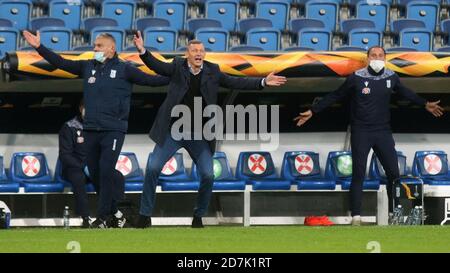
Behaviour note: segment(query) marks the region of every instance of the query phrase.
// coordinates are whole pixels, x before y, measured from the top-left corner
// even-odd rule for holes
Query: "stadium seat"
[[[161,186],[161,191],[181,191],[198,190],[199,186],[199,182],[191,179],[188,175],[184,165],[183,156],[181,153],[177,153],[170,159],[169,159],[163,168],[159,177],[159,182]],[[149,173],[149,165],[152,155],[150,153],[147,162],[146,173]]]
[[[291,181],[283,179],[278,176],[270,152],[256,151],[254,152],[241,152],[239,155],[236,171],[236,175],[237,179],[245,180],[247,184],[251,184],[253,186],[253,190],[290,190]]]
[[[90,18],[86,18],[82,23],[82,27],[81,27],[85,32],[90,34],[92,30],[96,27],[118,27],[118,23],[115,19],[98,17],[92,17]]]
[[[441,32],[445,33],[444,38],[446,38],[445,43],[445,44],[450,45],[450,19],[446,19],[446,20],[441,21]]]
[[[381,47],[382,43],[382,33],[374,29],[353,29],[353,30],[349,32],[349,45],[351,46],[360,47],[366,49],[366,50],[373,46],[380,45]]]
[[[72,189],[72,183],[66,180],[62,177],[62,167],[61,162],[58,157],[55,169],[54,180],[56,183],[60,183],[64,185],[64,187]],[[85,187],[87,193],[95,193],[96,191],[95,187],[94,186],[92,183],[87,183]]]
[[[72,33],[70,29],[63,27],[43,27],[39,30],[40,34],[41,43],[47,47],[53,50],[58,51],[67,51],[71,50],[71,45]]]
[[[217,20],[221,22],[223,28],[227,29],[229,31],[234,31],[236,27],[237,17],[238,19],[239,5],[239,0],[209,0],[211,1],[206,1],[205,6],[205,12],[206,18],[212,18]]]
[[[8,27],[0,27],[0,59],[4,57],[6,52],[13,51],[15,51],[17,47],[18,43],[19,32],[17,29]]]
[[[44,27],[65,27],[65,23],[62,19],[46,17],[42,17],[40,18],[36,18],[31,20],[30,23],[30,27],[33,32],[34,32],[37,30],[39,30]]]
[[[4,193],[5,192],[18,192],[20,186],[18,182],[11,182],[8,180],[4,166],[3,156],[0,156],[0,192]]]
[[[162,18],[144,17],[142,18],[136,19],[135,24],[135,28],[143,33],[146,28],[149,27],[170,27],[170,22],[167,20]]]
[[[125,179],[125,191],[142,191],[143,187],[144,177],[142,169],[140,167],[135,153],[127,152],[121,152],[115,167],[115,169],[121,172]]]
[[[93,44],[97,36],[102,33],[108,33],[112,35],[115,39],[116,43],[116,50],[117,52],[121,52],[122,50],[125,38],[125,31],[117,27],[94,27],[91,31],[90,39],[91,43],[92,44]]]
[[[398,34],[404,29],[409,28],[425,28],[426,27],[424,22],[419,20],[409,19],[400,19],[392,22],[391,23],[391,32]]]
[[[213,157],[214,181],[213,190],[244,190],[246,184],[244,180],[239,180],[234,177],[230,167],[230,165],[226,155],[224,152],[216,152]],[[192,176],[195,181],[200,181],[200,175],[198,170],[195,164],[193,162],[192,171]]]
[[[0,27],[11,27],[11,28],[13,27],[13,23],[10,20],[6,19],[0,19]]]
[[[390,47],[392,48],[388,48],[387,47],[386,52],[404,52],[413,51],[417,51],[417,49],[408,47]]]
[[[290,6],[290,1],[284,0],[272,1],[274,0],[261,0],[256,2],[256,18],[262,18],[269,19],[272,23],[273,27],[279,30],[284,30],[286,27],[287,20],[289,16]]]
[[[318,0],[316,1],[310,1],[306,3],[305,8],[306,14],[306,18],[313,19],[317,19],[323,21],[326,29],[330,31],[334,31],[337,23],[338,18],[339,4],[337,1],[328,0]]]
[[[321,21],[316,19],[298,18],[294,19],[289,22],[289,28],[292,33],[296,35],[299,31],[305,28],[325,28],[325,24]]]
[[[24,192],[62,192],[64,188],[64,184],[53,181],[50,172],[45,155],[43,153],[27,152],[19,152],[12,155],[10,166],[10,175],[12,182],[20,183],[24,188]]]
[[[340,184],[343,190],[349,190],[351,185],[352,171],[352,156],[351,152],[347,151],[333,151],[328,154],[325,170],[325,177],[336,182],[336,184]],[[378,190],[380,185],[380,181],[375,179],[365,179],[363,183],[363,189],[368,190]]]
[[[319,154],[307,151],[291,151],[284,154],[281,172],[281,176],[283,179],[290,180],[292,184],[296,184],[298,190],[335,190],[336,182],[322,177],[320,171]]]
[[[326,51],[330,50],[331,42],[331,33],[329,30],[325,29],[310,28],[306,28],[299,31],[298,36],[298,46],[312,48],[316,51]]]
[[[264,49],[260,47],[256,46],[240,45],[236,46],[231,47],[229,51],[234,52],[243,52],[260,51],[264,51]]]
[[[216,52],[220,52],[227,51],[228,47],[228,38],[229,34],[227,30],[223,28],[199,28],[195,33],[195,38],[203,42],[204,46],[211,49],[212,51]]]
[[[356,17],[359,19],[364,19],[369,20],[374,22],[377,30],[382,32],[385,31],[388,20],[389,14],[389,8],[390,4],[384,0],[380,0],[376,1],[358,1],[356,8]]]
[[[74,0],[70,1],[64,0],[51,0],[49,3],[49,15],[50,17],[62,19],[65,23],[65,27],[66,27],[74,31],[80,29],[81,20],[84,6],[83,1],[79,0]]]
[[[174,51],[176,46],[177,40],[177,32],[175,29],[167,27],[148,27],[143,31],[144,45],[146,47],[153,47],[159,50],[159,51],[163,51],[167,52]]]
[[[425,29],[419,29],[407,28],[409,29],[405,29],[400,32],[400,46],[405,47],[411,47],[416,49],[419,51],[429,51],[431,50],[431,46],[433,39],[433,34]]]
[[[0,18],[9,20],[13,23],[13,27],[19,30],[23,30],[28,28],[29,21],[31,13],[32,7],[32,0],[2,0],[0,3]]]
[[[183,0],[157,0],[153,4],[154,17],[161,18],[165,18],[171,22],[171,27],[177,30],[184,30],[184,22],[186,21],[187,15],[188,3]]]
[[[302,47],[294,46],[292,47],[288,47],[283,49],[283,51],[287,52],[296,51],[314,51],[314,49],[312,48],[306,47]]]
[[[118,27],[124,30],[132,29],[132,24],[133,24],[136,5],[136,1],[132,0],[104,0],[102,3],[102,17],[114,19],[118,22]]]
[[[368,51],[365,49],[360,47],[350,46],[343,46],[335,48],[335,51]]]
[[[431,1],[415,1],[407,3],[407,19],[414,19],[419,20],[424,22],[426,27],[428,31],[433,32],[435,31],[438,20],[439,12],[439,3]]]
[[[222,28],[222,25],[220,21],[214,19],[210,19],[201,18],[197,19],[189,19],[187,22],[187,30],[191,32],[191,33],[195,33],[198,29],[203,28]]]
[[[427,184],[437,186],[450,185],[450,177],[448,173],[448,165],[447,154],[443,151],[417,151],[414,158],[412,168],[412,174],[419,177],[423,179],[424,183]]]
[[[273,26],[271,21],[267,19],[257,18],[247,18],[249,19],[244,19],[239,21],[238,24],[238,31],[244,35],[250,30],[256,28],[272,28]]]
[[[374,22],[370,20],[364,19],[349,19],[340,22],[340,31],[348,35],[352,30],[360,28],[367,29],[375,29],[376,27]]]
[[[246,41],[247,45],[260,47],[268,51],[277,51],[279,48],[280,39],[281,35],[280,31],[274,28],[255,28],[248,31],[246,35]]]

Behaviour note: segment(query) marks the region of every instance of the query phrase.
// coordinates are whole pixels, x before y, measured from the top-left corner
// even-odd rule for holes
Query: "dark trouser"
[[[156,144],[150,161],[148,164],[144,183],[143,192],[141,199],[140,214],[146,216],[151,216],[152,214],[155,202],[155,194],[159,176],[166,162],[181,148],[185,148],[188,152],[195,163],[199,171],[201,181],[200,182],[199,192],[196,205],[194,209],[194,216],[202,217],[206,214],[212,192],[214,175],[213,174],[213,162],[212,153],[207,142],[203,140],[184,140],[176,141],[169,134],[162,146]]]
[[[124,176],[118,171],[115,168],[124,141],[125,135],[124,133],[116,131],[85,131],[87,158],[87,163],[91,179],[95,183],[99,185],[99,198],[97,210],[97,217],[106,220],[117,211],[117,202],[123,198],[124,194]]]
[[[387,190],[389,202],[389,212],[392,212],[392,195],[393,181],[399,177],[398,159],[395,147],[395,143],[391,131],[367,131],[353,130],[351,136],[352,162],[352,181],[350,191],[350,207],[352,216],[357,215],[361,215],[361,206],[363,190],[363,182],[365,177],[367,160],[368,155],[371,148],[373,149],[385,171],[388,180],[387,185]]]
[[[75,210],[76,214],[82,217],[89,217],[89,212],[88,199],[86,190],[85,186],[90,180],[81,168],[68,168],[63,170],[62,175],[65,180],[69,181],[72,185],[72,190],[74,194],[75,202]],[[94,184],[96,191],[98,191],[98,186]]]

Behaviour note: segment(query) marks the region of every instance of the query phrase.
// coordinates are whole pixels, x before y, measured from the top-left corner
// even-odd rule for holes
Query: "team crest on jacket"
[[[362,94],[366,94],[364,95],[370,94],[370,88],[368,86],[369,82],[367,81],[363,83],[365,84],[365,88],[362,89]]]

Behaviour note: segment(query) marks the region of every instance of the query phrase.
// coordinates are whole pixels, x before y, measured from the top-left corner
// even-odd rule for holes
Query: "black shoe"
[[[204,228],[202,221],[202,217],[200,217],[194,216],[193,219],[191,227],[194,228]]]
[[[123,228],[125,225],[127,221],[127,219],[123,216],[120,218],[118,218],[113,215],[111,218],[110,222],[108,223],[108,227],[117,228]]]
[[[108,226],[106,220],[100,219],[102,218],[98,218],[91,224],[91,228],[98,228],[103,229],[108,228]]]
[[[88,217],[83,217],[82,219],[82,223],[81,228],[82,228],[86,229],[91,228],[91,219]]]
[[[146,216],[142,215],[139,215],[136,222],[135,227],[138,228],[147,228],[151,227],[152,223],[151,222],[151,217]]]

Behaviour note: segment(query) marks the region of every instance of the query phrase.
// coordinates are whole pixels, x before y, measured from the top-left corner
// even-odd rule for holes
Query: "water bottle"
[[[415,225],[417,221],[418,216],[417,214],[418,210],[418,206],[414,206],[416,207],[412,208],[408,217],[405,224],[408,225]]]
[[[398,225],[403,223],[403,210],[401,205],[398,205],[398,207],[394,209],[394,212],[392,222],[393,225]]]
[[[70,220],[69,207],[67,206],[64,207],[63,220],[63,224],[65,229],[69,229],[70,225]]]

